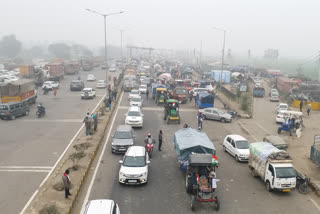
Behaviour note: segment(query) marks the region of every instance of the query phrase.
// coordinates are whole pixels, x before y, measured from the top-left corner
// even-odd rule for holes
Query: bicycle
[[[305,175],[300,174],[302,173],[296,172],[296,176],[297,182],[298,191],[303,194],[307,194],[309,192],[309,188],[308,186],[310,182],[311,179]]]

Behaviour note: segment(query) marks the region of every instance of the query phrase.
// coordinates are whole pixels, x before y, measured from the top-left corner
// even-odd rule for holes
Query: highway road
[[[39,90],[37,103],[42,103],[46,108],[46,116],[43,118],[36,118],[36,105],[32,105],[29,116],[22,116],[13,121],[0,121],[0,187],[1,191],[0,196],[0,213],[19,213],[26,204],[31,196],[38,188],[40,184],[50,171],[81,126],[84,118],[87,111],[92,111],[105,94],[106,89],[97,89],[97,97],[92,100],[81,100],[79,91],[70,92],[69,86],[72,79],[77,79],[78,75],[67,76],[60,82],[60,86],[56,98],[51,91],[49,95],[43,95],[40,87]],[[105,79],[105,71],[97,68],[89,72],[80,71],[79,75],[84,82],[86,87],[95,87],[96,82],[87,82],[86,79],[87,74],[92,73],[99,79]],[[118,73],[112,73],[112,75],[118,75]]]
[[[167,125],[162,118],[162,108],[156,106],[152,99],[144,100],[144,106],[142,110],[144,114],[144,127],[135,129],[137,145],[144,145],[143,140],[149,131],[156,139],[160,128],[164,133],[163,151],[155,150],[149,166],[149,176],[147,185],[137,186],[127,186],[118,184],[118,174],[120,166],[118,161],[122,159],[122,155],[111,154],[111,139],[107,134],[105,150],[101,152],[101,159],[96,160],[97,165],[91,171],[91,175],[85,183],[85,189],[81,193],[73,212],[78,214],[88,199],[114,199],[119,205],[122,213],[128,214],[193,213],[190,208],[190,200],[191,196],[186,193],[185,188],[184,174],[179,169],[176,155],[172,142],[174,132],[180,129],[184,123],[196,127],[196,110],[192,103],[181,105],[180,112],[182,118],[181,125],[173,124]],[[217,176],[220,180],[216,192],[221,202],[221,207],[219,213],[229,214],[234,213],[246,214],[251,213],[288,213],[292,214],[309,213],[320,213],[320,208],[316,201],[318,200],[313,194],[303,195],[295,191],[290,193],[276,193],[267,191],[263,182],[250,174],[247,163],[237,163],[232,156],[222,151],[222,141],[227,134],[239,134],[245,137],[251,142],[255,142],[260,136],[250,127],[255,123],[246,119],[239,119],[229,123],[222,123],[214,121],[205,121],[202,127],[216,147],[220,166],[217,170]],[[115,114],[115,118],[111,128],[111,136],[117,126],[124,123],[125,114],[128,108],[127,93],[123,93],[120,105]],[[199,204],[196,213],[205,213],[214,212],[212,204]],[[244,130],[239,123],[247,124],[251,124]],[[216,100],[215,105],[221,107],[220,103]]]

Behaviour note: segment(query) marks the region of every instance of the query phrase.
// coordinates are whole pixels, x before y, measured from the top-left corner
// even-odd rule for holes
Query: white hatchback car
[[[96,88],[106,88],[107,85],[105,80],[98,80],[96,86]]]
[[[132,89],[134,90],[131,90],[128,96],[129,101],[132,97],[139,95],[138,96],[142,95],[141,94],[139,90]]]
[[[92,200],[87,203],[83,214],[104,214],[108,213],[113,214],[120,214],[120,210],[118,204],[113,201],[114,200],[104,199],[99,199],[97,200]]]
[[[92,74],[88,74],[87,79],[87,81],[95,81],[96,79],[96,77]]]
[[[287,111],[288,109],[288,104],[284,103],[280,103],[277,108],[277,113],[279,113],[279,111]]]
[[[135,106],[131,106],[133,107],[130,107],[128,112],[124,115],[126,116],[125,121],[125,125],[131,125],[133,127],[143,127],[143,115],[139,107]]]
[[[136,95],[138,96],[133,96],[130,100],[130,106],[136,106],[141,108],[143,105],[143,98],[142,100],[141,96]]]
[[[139,90],[140,93],[142,94],[146,94],[147,90],[147,85],[140,85]]]
[[[148,154],[143,146],[132,146],[130,147],[129,147],[123,158],[123,160],[120,160],[121,166],[119,172],[119,183],[124,184],[140,184],[147,183],[148,175],[148,164],[150,163],[149,159]]]
[[[59,88],[59,82],[53,81],[45,81],[42,86],[42,89],[46,88],[51,90],[55,88]]]
[[[96,95],[96,91],[94,89],[90,88],[84,88],[81,92],[81,99],[91,99],[89,98],[93,99]]]
[[[235,157],[236,161],[248,161],[250,152],[249,151],[249,144],[247,140],[243,137],[239,135],[227,135],[224,140],[223,145],[223,149],[225,152],[229,152],[231,155]]]

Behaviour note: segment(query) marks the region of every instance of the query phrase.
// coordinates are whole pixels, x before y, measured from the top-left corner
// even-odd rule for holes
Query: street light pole
[[[86,9],[87,11],[97,14],[101,16],[103,16],[104,20],[104,38],[105,46],[104,50],[105,54],[104,58],[104,62],[106,70],[106,83],[108,86],[108,64],[107,57],[108,59],[107,50],[107,36],[106,21],[106,17],[118,14],[124,13],[124,11],[122,11],[114,13],[104,14],[88,9]]]
[[[223,36],[223,42],[222,53],[221,66],[220,81],[220,89],[221,91],[222,81],[223,74],[224,64],[224,60],[225,44],[226,34],[226,30],[219,28],[214,27],[212,28],[218,30],[223,31],[224,35]]]

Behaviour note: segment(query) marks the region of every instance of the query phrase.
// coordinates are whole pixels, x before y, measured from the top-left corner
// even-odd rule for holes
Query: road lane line
[[[0,169],[0,172],[43,172],[48,173],[51,171],[49,170],[39,170],[33,169],[35,170],[29,169]]]
[[[66,153],[69,148],[72,144],[75,139],[79,134],[83,128],[84,126],[84,124],[81,125],[81,126],[74,136],[70,141],[68,145],[56,162],[48,174],[41,183],[38,188],[32,195],[26,204],[21,211],[20,214],[23,214],[29,206],[35,197],[38,193],[43,184],[47,181],[59,163]],[[106,94],[101,98],[101,99],[93,110],[92,113],[96,111],[96,110],[103,100],[105,98]]]
[[[95,168],[93,176],[90,182],[90,184],[86,193],[83,205],[82,204],[81,212],[79,213],[84,213],[85,205],[87,204],[89,197],[90,196],[94,181],[96,177],[101,161],[106,149],[109,139],[112,128],[114,124],[115,119],[117,116],[119,108],[119,105],[118,107],[110,125],[108,133],[101,153],[98,161],[97,164],[96,168]],[[119,102],[120,104],[122,100],[122,98],[124,93],[122,91],[121,96]]]
[[[163,108],[159,107],[142,107],[141,110],[144,111],[162,111],[165,109],[162,107]],[[198,110],[199,109],[188,108],[182,109],[184,108],[179,108],[179,112],[197,112]],[[129,106],[119,106],[119,109],[123,109],[128,110],[129,108]]]
[[[320,213],[320,207],[310,196],[309,199],[315,206],[319,211]]]
[[[257,122],[255,120],[255,122],[259,127],[270,135],[273,135],[261,125]]]
[[[0,166],[0,169],[52,169],[52,167],[48,166]]]

